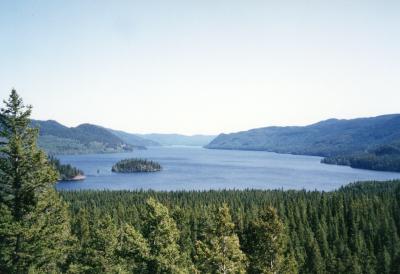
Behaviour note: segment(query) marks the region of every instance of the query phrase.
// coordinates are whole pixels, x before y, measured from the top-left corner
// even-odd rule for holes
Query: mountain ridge
[[[75,127],[67,127],[54,120],[31,120],[31,126],[39,129],[39,134],[38,143],[40,147],[50,154],[74,154],[97,153],[128,152],[134,149],[143,149],[146,147],[133,145],[126,142],[122,139],[101,126],[87,123],[81,124]]]
[[[55,120],[31,120],[31,126],[39,129],[39,136],[38,143],[40,147],[50,154],[76,154],[99,153],[128,152],[134,149],[145,149],[152,146],[186,145],[191,146],[203,146],[210,142],[216,136],[210,135],[192,135],[152,133],[153,134],[139,134],[129,133],[125,131],[112,129],[89,123],[84,123],[74,127],[68,127]]]
[[[227,134],[221,134],[204,147],[214,149],[261,150],[282,153],[299,154],[329,157],[349,153],[362,152],[400,139],[400,114],[389,114],[373,117],[350,119],[329,119],[305,126],[294,126],[278,127],[276,126],[259,128]]]

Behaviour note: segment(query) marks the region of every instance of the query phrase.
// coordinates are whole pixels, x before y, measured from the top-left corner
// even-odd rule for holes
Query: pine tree
[[[117,257],[118,235],[118,230],[110,215],[107,215],[101,218],[98,217],[96,218],[97,222],[93,224],[94,227],[91,231],[89,245],[85,248],[89,249],[87,254],[89,263],[92,266],[91,273],[114,273],[122,267],[118,263]]]
[[[248,243],[251,248],[250,263],[250,273],[278,273],[282,270],[284,258],[283,253],[284,244],[283,240],[284,227],[275,209],[271,207],[268,207],[260,211],[258,218],[250,224],[249,240],[252,241]]]
[[[324,262],[322,257],[320,251],[318,244],[311,232],[308,232],[307,234],[306,253],[307,251],[306,265],[307,269],[306,273],[326,273],[325,268]]]
[[[227,274],[228,273],[245,273],[247,265],[247,258],[240,248],[239,238],[234,231],[234,226],[227,204],[222,204],[224,205],[214,213],[214,225],[210,230],[208,239],[202,241],[198,241],[196,245],[198,266],[201,271],[205,273]]]
[[[3,214],[0,220],[0,248],[2,256],[0,258],[0,272],[12,273],[39,272],[55,272],[61,270],[66,260],[70,246],[71,234],[70,236],[69,217],[66,205],[59,197],[52,186],[58,179],[57,173],[49,163],[46,155],[36,146],[38,131],[30,127],[31,106],[25,106],[16,91],[12,90],[8,100],[4,101],[5,107],[0,110],[0,208]]]
[[[152,198],[149,198],[146,203],[147,207],[147,213],[144,232],[144,235],[148,242],[150,248],[151,258],[148,263],[149,271],[151,273],[188,273],[188,265],[185,261],[186,256],[180,252],[180,248],[178,244],[179,234],[176,224],[169,214],[169,210],[163,205]]]
[[[125,268],[131,273],[145,273],[147,267],[147,263],[150,259],[150,252],[149,245],[146,239],[134,228],[128,224],[124,224],[121,229],[119,238],[119,242],[118,255],[123,261]]]

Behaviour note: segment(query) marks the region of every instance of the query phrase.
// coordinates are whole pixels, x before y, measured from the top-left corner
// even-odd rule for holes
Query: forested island
[[[130,159],[124,159],[119,161],[115,164],[112,167],[112,172],[123,173],[129,173],[148,172],[154,172],[161,171],[162,168],[160,164],[156,162],[149,160],[143,159],[134,158]]]
[[[84,180],[85,176],[83,171],[69,164],[61,164],[60,160],[58,159],[54,156],[49,156],[49,161],[59,173],[59,180],[62,181],[77,181]]]

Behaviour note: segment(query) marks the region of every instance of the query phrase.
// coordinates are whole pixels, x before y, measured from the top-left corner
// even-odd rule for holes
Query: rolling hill
[[[74,154],[97,153],[124,152],[131,151],[135,148],[145,148],[142,146],[138,146],[127,143],[119,137],[100,126],[89,124],[83,124],[76,127],[67,127],[53,120],[44,121],[32,120],[32,127],[36,127],[39,128],[39,138],[38,143],[40,147],[50,154]]]
[[[299,126],[285,127],[267,127],[229,134],[221,134],[207,145],[206,148],[215,149],[261,150],[282,153],[311,155],[327,157],[331,157],[366,152],[377,148],[383,145],[390,144],[400,139],[400,114],[393,114],[367,118],[362,118],[346,120],[331,119],[303,127]]]

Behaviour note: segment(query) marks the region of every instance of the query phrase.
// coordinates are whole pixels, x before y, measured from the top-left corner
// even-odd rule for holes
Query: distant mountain
[[[129,144],[117,136],[113,134],[104,128],[96,125],[88,124],[83,124],[76,127],[67,127],[55,121],[51,120],[46,121],[32,120],[31,126],[39,128],[39,136],[38,145],[51,154],[73,154],[96,153],[121,152],[132,151],[135,146]]]
[[[307,126],[279,127],[269,127],[261,128],[230,134],[221,134],[207,145],[206,148],[215,149],[261,150],[282,153],[313,155],[327,157],[365,152],[376,148],[382,145],[389,144],[400,139],[400,114],[393,114],[367,118],[362,118],[346,120],[331,119]]]
[[[203,146],[207,144],[217,136],[211,135],[190,135],[192,136],[177,134],[140,134],[138,135],[142,137],[156,142],[162,145],[174,145],[197,146]]]
[[[149,139],[143,138],[135,134],[133,134],[118,130],[108,129],[109,131],[120,138],[127,143],[136,146],[160,146],[161,144],[155,141]]]
[[[39,136],[38,143],[40,147],[50,154],[76,154],[120,152],[131,151],[134,149],[145,149],[149,146],[174,145],[203,146],[209,143],[216,136],[200,135],[189,136],[176,134],[133,134],[119,130],[109,129],[99,126],[91,124],[82,124],[76,127],[67,127],[54,120],[40,121],[42,120],[32,120],[31,123],[33,127],[39,128]]]

